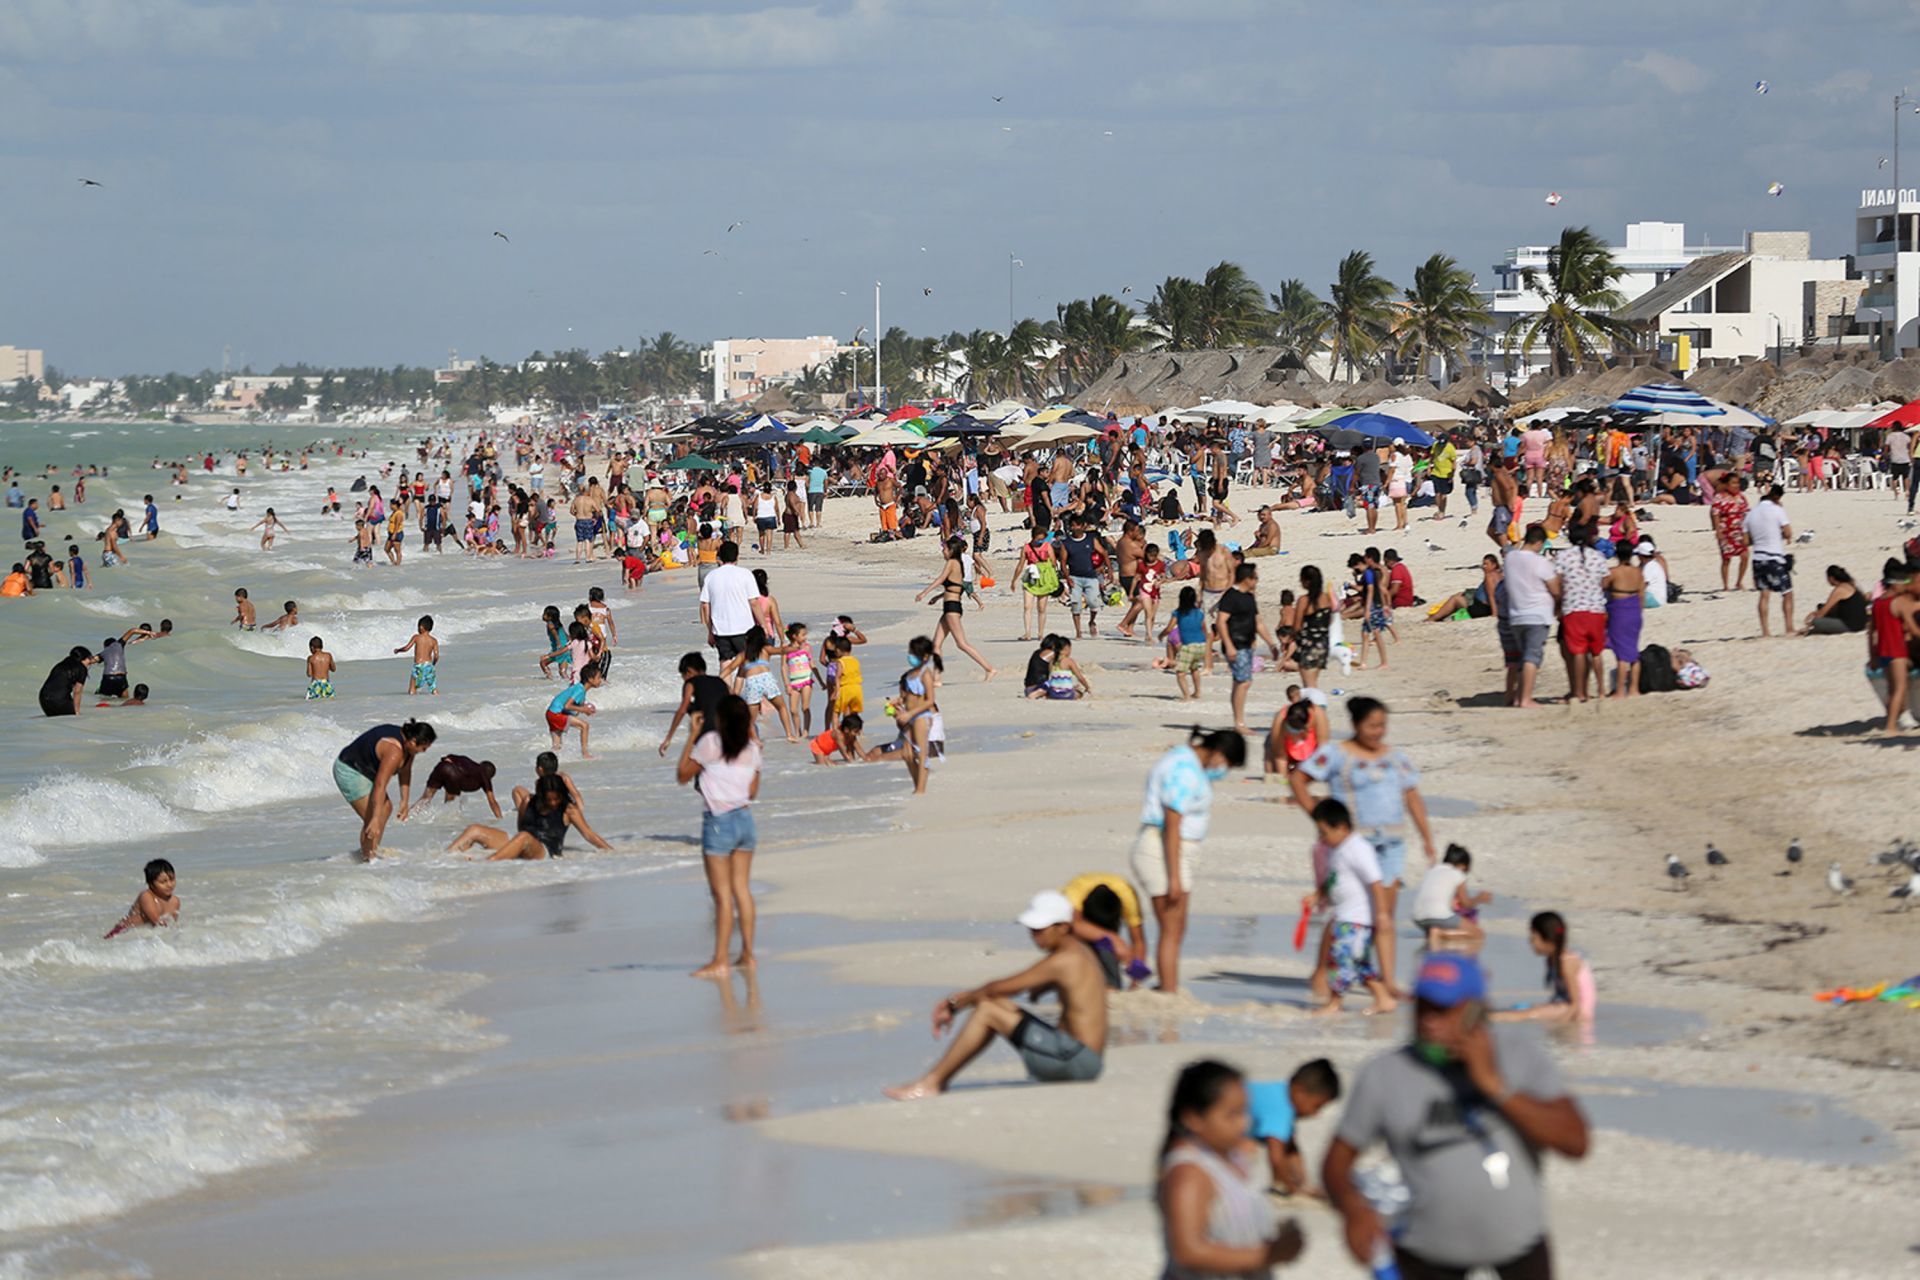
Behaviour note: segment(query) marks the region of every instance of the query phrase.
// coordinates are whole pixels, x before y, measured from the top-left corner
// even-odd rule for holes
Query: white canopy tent
[[[1423,397],[1405,397],[1381,402],[1373,406],[1371,411],[1398,418],[1415,425],[1470,421],[1471,414]]]

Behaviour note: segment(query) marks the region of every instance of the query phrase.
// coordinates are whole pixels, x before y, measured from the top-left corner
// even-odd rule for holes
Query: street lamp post
[[[1893,234],[1892,241],[1894,254],[1891,341],[1888,353],[1889,358],[1898,358],[1901,320],[1900,267],[1902,248],[1903,217],[1901,206],[1900,161],[1900,119],[1903,109],[1915,101],[1905,87],[1893,98],[1893,148],[1892,159],[1894,183],[1892,209]],[[1920,114],[1920,105],[1914,105],[1915,112]]]
[[[1783,368],[1783,323],[1778,315],[1770,312],[1769,317],[1774,321],[1776,332],[1776,370]]]
[[[1014,272],[1016,267],[1023,267],[1024,263],[1009,251],[1008,258],[1008,316],[1007,333],[1009,337],[1014,326]]]

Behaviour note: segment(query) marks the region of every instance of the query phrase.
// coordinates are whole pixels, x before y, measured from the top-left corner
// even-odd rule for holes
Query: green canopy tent
[[[823,427],[815,427],[799,437],[799,442],[817,446],[829,446],[841,444],[843,436],[834,430]]]
[[[723,469],[721,465],[698,454],[690,454],[667,465],[665,469],[685,471],[718,471]]]

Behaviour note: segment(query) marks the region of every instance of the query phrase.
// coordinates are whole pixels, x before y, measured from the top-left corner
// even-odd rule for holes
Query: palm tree
[[[1356,367],[1369,361],[1388,334],[1392,320],[1392,283],[1376,272],[1372,255],[1356,249],[1342,258],[1325,307],[1330,355],[1333,367],[1346,363],[1349,384],[1353,379]]]
[[[975,330],[968,334],[959,352],[966,364],[964,379],[966,394],[970,399],[988,401],[1000,398],[1003,392],[1007,350],[1006,339],[1000,334],[986,330]]]
[[[1051,365],[1063,391],[1077,391],[1093,381],[1123,354],[1141,348],[1151,336],[1135,324],[1134,310],[1110,295],[1102,294],[1090,300],[1076,300],[1056,307],[1056,319],[1046,326],[1047,335],[1060,345]]]
[[[1156,289],[1154,296],[1145,303],[1144,312],[1154,329],[1156,345],[1163,349],[1176,352],[1196,349],[1204,345],[1202,312],[1203,306],[1201,287],[1198,282],[1182,277],[1168,277]]]
[[[637,355],[644,382],[658,396],[669,396],[684,393],[699,380],[698,354],[693,348],[670,331],[663,331],[641,348]]]
[[[1052,341],[1044,325],[1028,317],[1018,322],[1006,337],[1003,358],[1003,374],[1011,394],[1032,399],[1043,398],[1049,390],[1046,356]]]
[[[1322,346],[1328,323],[1325,305],[1303,281],[1296,278],[1283,281],[1278,292],[1270,295],[1276,327],[1276,345],[1303,363]]]
[[[1543,311],[1517,319],[1510,330],[1522,330],[1522,351],[1529,356],[1540,341],[1545,341],[1551,354],[1553,372],[1560,377],[1570,373],[1623,334],[1625,328],[1610,314],[1625,301],[1615,282],[1625,273],[1612,257],[1611,249],[1587,227],[1565,228],[1558,243],[1549,250],[1545,271],[1527,267],[1521,274],[1522,287],[1545,300]]]
[[[1410,354],[1424,375],[1428,356],[1438,354],[1445,358],[1448,374],[1472,336],[1473,329],[1490,321],[1490,314],[1480,295],[1475,291],[1473,276],[1450,256],[1436,253],[1415,269],[1413,284],[1407,288],[1394,328],[1401,356]]]
[[[1200,283],[1203,321],[1202,330],[1206,347],[1252,345],[1270,336],[1273,317],[1266,304],[1264,292],[1238,264],[1222,261],[1208,271]]]

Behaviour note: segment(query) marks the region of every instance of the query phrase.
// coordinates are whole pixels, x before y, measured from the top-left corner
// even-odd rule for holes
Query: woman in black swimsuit
[[[951,635],[959,649],[982,668],[985,680],[991,680],[997,672],[969,643],[964,632],[964,599],[971,584],[966,579],[963,559],[967,545],[962,537],[948,538],[944,545],[946,556],[941,573],[915,596],[916,601],[924,600],[931,592],[938,590],[941,594],[942,614],[934,629],[933,640],[936,655],[947,636]]]
[[[567,827],[574,827],[594,848],[607,849],[613,847],[593,830],[567,791],[566,783],[557,774],[540,776],[532,793],[519,808],[515,835],[481,824],[472,824],[448,847],[450,852],[462,852],[478,844],[491,850],[489,861],[560,857]]]
[[[1292,628],[1295,638],[1294,660],[1303,684],[1309,688],[1316,687],[1321,672],[1327,666],[1330,656],[1330,632],[1333,615],[1331,598],[1324,590],[1323,576],[1317,567],[1309,565],[1302,568],[1300,578],[1302,589],[1295,602],[1292,616],[1284,621]]]
[[[77,715],[88,676],[87,667],[99,661],[83,646],[75,646],[61,662],[54,666],[39,693],[39,704],[45,716],[52,717]]]

